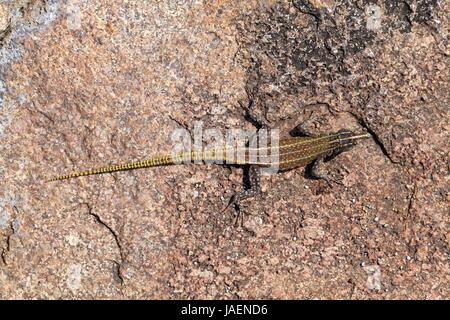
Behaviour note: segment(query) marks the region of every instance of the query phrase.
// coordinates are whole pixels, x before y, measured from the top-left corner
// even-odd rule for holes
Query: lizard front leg
[[[311,178],[320,180],[324,180],[331,189],[332,185],[331,182],[334,182],[338,184],[342,184],[341,182],[337,180],[332,178],[325,172],[324,167],[324,158],[322,157],[317,159],[316,159],[310,168],[307,173]]]

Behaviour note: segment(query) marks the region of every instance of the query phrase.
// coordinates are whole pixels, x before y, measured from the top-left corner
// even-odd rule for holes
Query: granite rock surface
[[[386,0],[202,1],[188,0],[148,1],[23,0],[0,2],[0,287],[0,298],[155,299],[215,298],[294,299],[449,299],[449,118],[450,114],[449,33],[450,2],[443,0]],[[327,163],[326,169],[339,183],[331,185],[304,177],[303,169],[262,177],[262,196],[243,202],[244,227],[235,228],[233,211],[222,211],[233,193],[242,189],[242,168],[188,165],[123,172],[45,184],[45,178],[76,170],[141,159],[172,149],[171,132],[180,127],[192,132],[200,121],[205,129],[253,128],[241,106],[253,100],[256,113],[275,124],[294,119],[318,134],[345,128],[370,132],[373,138]]]

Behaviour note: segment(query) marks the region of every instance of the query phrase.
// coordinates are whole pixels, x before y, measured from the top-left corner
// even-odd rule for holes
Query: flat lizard
[[[264,148],[251,149],[250,147],[246,147],[242,150],[235,149],[235,151],[243,151],[245,156],[240,158],[227,156],[227,147],[219,149],[197,151],[175,154],[167,154],[153,157],[149,159],[117,165],[107,166],[95,169],[71,173],[49,179],[48,181],[55,181],[68,179],[91,175],[108,173],[153,167],[180,164],[182,160],[188,160],[192,162],[208,162],[221,161],[227,164],[245,166],[249,166],[249,174],[250,188],[234,195],[231,199],[228,207],[233,204],[239,214],[239,207],[240,201],[254,196],[260,192],[259,181],[259,168],[267,167],[275,164],[278,168],[278,171],[284,171],[307,165],[314,162],[311,172],[314,177],[326,180],[329,184],[329,179],[324,175],[319,173],[318,167],[324,159],[333,157],[338,154],[348,150],[355,145],[360,140],[371,137],[366,133],[355,133],[349,130],[341,130],[335,133],[316,136],[298,137],[291,137],[280,139],[277,146],[269,146]],[[267,160],[267,156],[263,157],[258,156],[252,159],[248,154],[255,151],[259,155],[261,151],[265,151],[267,155],[277,153],[277,163],[270,163]]]

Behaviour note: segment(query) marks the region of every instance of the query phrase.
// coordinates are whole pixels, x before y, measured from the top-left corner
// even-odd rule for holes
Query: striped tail
[[[189,152],[179,153],[175,155],[169,154],[154,157],[150,159],[118,165],[114,165],[83,171],[75,172],[65,175],[63,175],[48,179],[47,182],[50,182],[75,178],[85,176],[110,173],[153,167],[162,166],[166,166],[197,161],[225,161],[226,157],[225,152],[226,148],[223,149],[197,152]]]
[[[47,182],[50,182],[75,178],[85,176],[100,174],[112,173],[115,172],[132,170],[136,169],[152,167],[159,166],[170,165],[174,164],[173,160],[171,155],[165,155],[156,157],[146,160],[138,161],[124,164],[107,166],[95,169],[70,173],[70,174],[59,176],[47,180]]]

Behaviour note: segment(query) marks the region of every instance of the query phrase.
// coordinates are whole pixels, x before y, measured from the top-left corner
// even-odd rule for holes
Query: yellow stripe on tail
[[[138,161],[120,165],[113,165],[84,171],[76,172],[48,179],[47,182],[50,182],[75,178],[85,176],[132,170],[152,167],[172,165],[180,163],[185,163],[191,161],[198,161],[225,160],[225,149],[221,149],[217,150],[206,150],[199,152],[191,152],[179,153],[173,157],[172,154],[157,156],[147,160]]]
[[[71,173],[67,175],[57,176],[46,181],[48,182],[58,181],[61,180],[65,180],[79,177],[92,175],[109,173],[145,168],[159,166],[170,165],[174,164],[174,162],[171,155],[165,155],[152,158],[148,160],[138,161],[125,164],[118,165],[114,165],[83,171]]]

